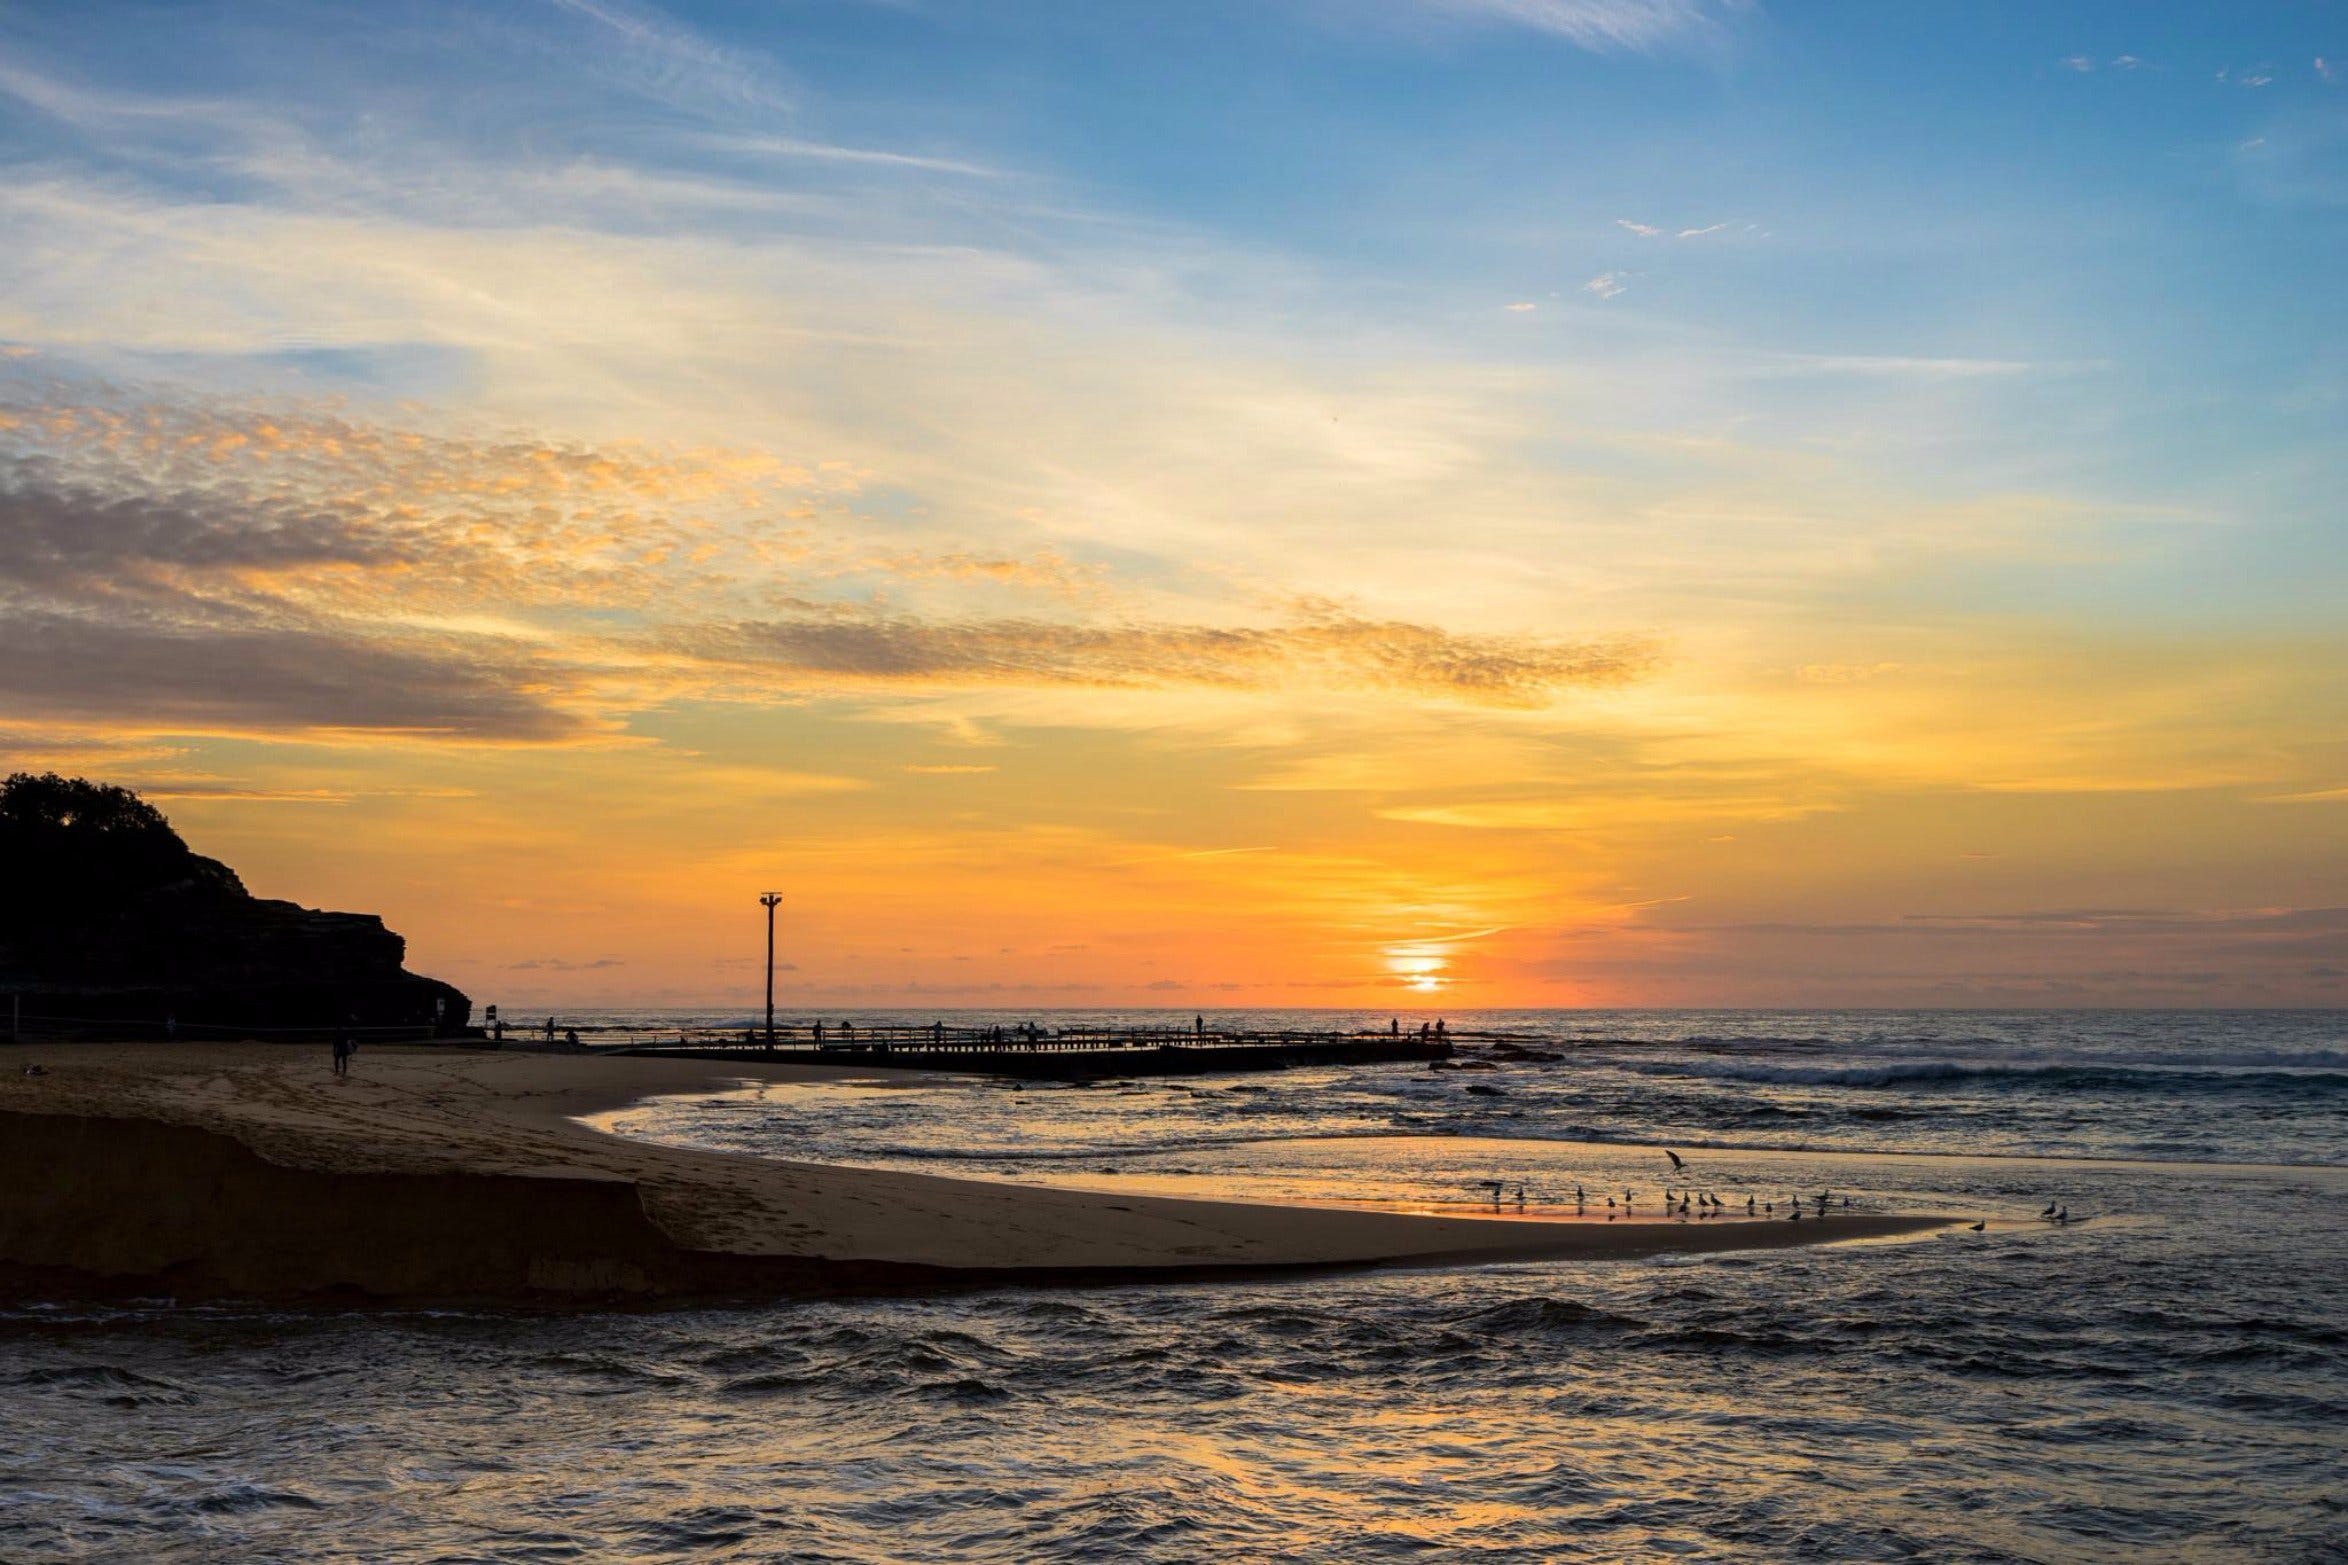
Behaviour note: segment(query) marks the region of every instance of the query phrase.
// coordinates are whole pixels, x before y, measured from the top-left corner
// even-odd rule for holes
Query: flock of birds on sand
[[[1662,1211],[1668,1216],[1703,1218],[1721,1216],[1734,1208],[1709,1190],[1673,1189],[1667,1185],[1662,1192]],[[1811,1198],[1806,1212],[1802,1193],[1789,1196],[1787,1221],[1824,1218],[1831,1210],[1852,1208],[1852,1197],[1826,1190]],[[1520,1212],[1528,1206],[1527,1186],[1517,1181],[1511,1198],[1508,1181],[1487,1179],[1477,1183],[1488,1191],[1495,1210],[1511,1199]],[[1612,1222],[1619,1215],[1635,1214],[1637,1192],[1627,1187],[1621,1191],[1619,1208],[1616,1196],[1600,1194]],[[1748,1218],[1775,1217],[1778,1203],[1748,1194],[1741,1205]],[[2039,1216],[2046,1221],[2062,1225],[2074,1221],[2065,1204],[2051,1200]],[[1576,1215],[1588,1214],[1592,1197],[1578,1182],[1573,1191]],[[1685,1174],[1688,1164],[1675,1150],[1663,1149],[1675,1174]],[[1971,1232],[1983,1232],[1989,1224],[1986,1217],[1967,1226]]]

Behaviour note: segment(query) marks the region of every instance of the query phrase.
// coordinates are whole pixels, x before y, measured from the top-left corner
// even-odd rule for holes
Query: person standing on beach
[[[338,1077],[346,1076],[348,1069],[349,1043],[346,1031],[339,1026],[335,1029],[332,1039],[332,1060],[333,1074]]]

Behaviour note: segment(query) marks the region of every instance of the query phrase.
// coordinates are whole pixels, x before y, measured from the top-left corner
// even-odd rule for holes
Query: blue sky
[[[1144,255],[1161,238],[1167,308],[1235,328],[1287,325],[1353,353],[1396,338],[1425,353],[1550,362],[1592,341],[1679,352],[2032,364],[1995,400],[2017,426],[1948,432],[1991,442],[1965,458],[2045,465],[2121,492],[2225,491],[2247,481],[2284,508],[2313,502],[2280,468],[2330,435],[2339,416],[2342,291],[2329,286],[2348,205],[2348,101],[2316,62],[2339,48],[2337,13],[2321,7],[1871,5],[1296,0],[1166,7],[814,3],[691,7],[18,7],[5,22],[14,65],[72,89],[264,107],[330,146],[545,164],[587,157],[781,190],[898,192],[845,220],[861,234],[1053,256],[1115,240]],[[109,148],[19,99],[4,122],[17,158],[107,166]],[[120,157],[122,177],[238,200],[256,189],[234,162]],[[992,175],[821,157],[816,148],[930,159]],[[2051,417],[2074,425],[2058,459],[2031,439]],[[149,146],[184,134],[166,119],[131,131]],[[1610,274],[1620,289],[1602,302],[1584,290]]]

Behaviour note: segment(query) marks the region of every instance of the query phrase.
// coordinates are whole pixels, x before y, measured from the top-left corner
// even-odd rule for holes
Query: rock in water
[[[29,1031],[155,1033],[169,1023],[191,1036],[322,1034],[341,1024],[446,1037],[466,1031],[471,1004],[462,991],[404,970],[405,942],[376,916],[305,909],[291,902],[252,897],[228,865],[190,851],[160,812],[128,790],[75,779],[18,774],[0,787],[0,991],[14,994]]]

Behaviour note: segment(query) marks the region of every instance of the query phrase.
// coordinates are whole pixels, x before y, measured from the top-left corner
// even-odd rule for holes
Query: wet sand
[[[591,1303],[986,1285],[1181,1280],[1371,1265],[1433,1266],[1544,1258],[1592,1260],[1777,1247],[1922,1232],[1947,1219],[1845,1214],[1811,1222],[1595,1223],[1522,1217],[1435,1216],[1023,1186],[661,1147],[608,1136],[578,1121],[648,1097],[722,1090],[749,1083],[852,1079],[919,1089],[919,1075],[738,1060],[677,1060],[421,1047],[368,1047],[338,1080],[323,1048],[260,1044],[82,1044],[0,1046],[0,1174],[0,1297],[123,1296],[325,1298],[369,1302]]]

